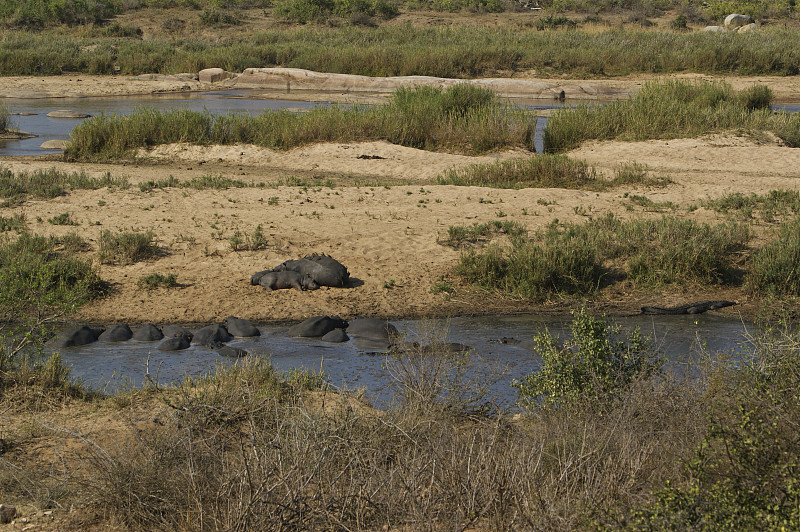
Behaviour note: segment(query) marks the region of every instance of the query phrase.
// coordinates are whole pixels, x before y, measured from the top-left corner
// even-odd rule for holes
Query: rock
[[[202,328],[195,333],[191,341],[192,344],[199,345],[213,345],[227,342],[233,339],[233,338],[222,324],[214,324]]]
[[[163,335],[168,338],[173,337],[184,336],[188,336],[190,341],[193,336],[193,333],[187,329],[181,326],[177,325],[167,325],[162,328]]]
[[[53,348],[62,348],[75,347],[89,344],[96,341],[103,331],[103,329],[96,329],[86,326],[80,326],[63,331],[55,338],[49,341],[47,345]]]
[[[162,343],[158,345],[157,349],[161,351],[176,351],[186,349],[190,347],[190,342],[192,338],[190,335],[182,335],[174,337],[166,338]]]
[[[52,139],[44,142],[40,145],[40,149],[57,149],[64,150],[68,144],[68,141],[60,139]]]
[[[132,338],[133,334],[130,328],[127,324],[118,324],[100,334],[98,340],[111,343],[116,342],[122,342],[130,340]]]
[[[76,111],[70,110],[57,110],[49,112],[46,116],[52,118],[78,119],[88,118],[92,115]]]
[[[232,358],[239,358],[244,357],[250,355],[247,351],[243,349],[229,346],[221,346],[217,351],[220,355],[225,357]]]
[[[752,18],[748,15],[734,14],[730,14],[725,18],[724,23],[725,28],[730,30],[734,30],[741,27],[749,24],[753,22]]]
[[[740,27],[737,31],[737,33],[746,33],[754,30],[758,27],[756,23],[751,23]]]
[[[321,337],[321,340],[332,343],[341,343],[346,342],[350,339],[343,329],[337,328],[327,333]]]
[[[347,327],[347,322],[338,317],[320,316],[315,316],[304,321],[289,328],[288,335],[295,337],[321,337],[336,329],[343,329]]]
[[[8,506],[4,504],[0,504],[0,524],[7,524],[11,522],[15,518],[16,514],[16,507],[12,506]]]
[[[145,342],[151,342],[160,340],[164,338],[163,332],[153,324],[146,324],[135,331],[132,337],[133,340]]]
[[[238,318],[230,315],[225,321],[225,327],[230,334],[236,337],[253,337],[261,335],[260,331],[247,320]]]
[[[220,68],[210,68],[201,70],[198,74],[198,78],[200,82],[207,83],[213,83],[225,80],[233,77],[232,74]]]
[[[722,32],[726,30],[722,26],[718,26],[708,26],[703,29],[704,32]]]

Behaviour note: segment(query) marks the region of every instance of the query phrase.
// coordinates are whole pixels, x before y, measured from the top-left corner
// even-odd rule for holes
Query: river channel
[[[542,362],[534,347],[533,336],[545,330],[562,339],[569,336],[569,317],[523,315],[503,316],[461,317],[443,321],[396,320],[392,322],[409,342],[430,339],[430,330],[436,330],[435,340],[460,342],[471,349],[471,378],[484,384],[491,383],[488,399],[500,408],[512,407],[517,397],[511,382],[537,370]],[[352,341],[340,344],[333,344],[314,339],[294,338],[287,336],[288,325],[260,325],[261,337],[233,340],[228,345],[248,350],[250,357],[265,357],[281,372],[295,369],[322,370],[328,382],[336,388],[347,390],[363,390],[365,397],[377,406],[385,406],[392,400],[395,382],[386,366],[387,356],[383,350],[360,346]],[[122,388],[143,386],[149,379],[163,384],[175,383],[187,376],[201,376],[219,365],[233,364],[234,360],[220,356],[214,349],[197,346],[175,352],[162,352],[156,349],[158,342],[148,343],[130,341],[122,343],[96,343],[81,347],[60,350],[63,361],[72,368],[72,376],[92,387],[109,392]],[[641,315],[608,319],[620,325],[623,331],[631,331],[637,327],[652,338],[657,351],[663,355],[669,368],[691,376],[693,363],[697,362],[703,353],[731,353],[748,356],[748,337],[757,331],[752,324],[709,313],[701,315],[653,316]]]

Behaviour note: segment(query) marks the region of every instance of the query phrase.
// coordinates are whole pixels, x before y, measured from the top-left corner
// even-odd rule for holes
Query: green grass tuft
[[[155,235],[150,231],[145,233],[125,232],[114,234],[109,230],[103,230],[100,235],[98,256],[101,263],[125,265],[153,258],[158,254],[158,247],[153,241]]]

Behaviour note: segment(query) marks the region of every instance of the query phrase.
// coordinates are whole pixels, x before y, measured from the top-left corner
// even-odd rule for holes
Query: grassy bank
[[[458,356],[430,349],[409,354],[388,354],[387,365],[394,368],[396,403],[381,413],[351,398],[332,393],[319,374],[304,372],[282,375],[262,360],[249,360],[173,387],[154,386],[101,399],[67,387],[64,368],[55,359],[32,370],[22,365],[0,374],[6,421],[3,439],[7,449],[0,464],[0,482],[8,500],[56,510],[53,515],[67,523],[115,524],[132,530],[307,529],[449,528],[566,530],[749,529],[768,524],[794,529],[800,524],[796,479],[800,450],[794,427],[800,420],[798,352],[800,337],[777,329],[757,338],[733,361],[724,354],[709,354],[689,369],[663,370],[649,341],[637,333],[622,331],[610,321],[576,312],[569,337],[558,339],[543,330],[537,337],[543,370],[516,383],[524,409],[514,420],[503,413],[476,413],[472,400],[479,389],[448,377],[477,354]],[[71,418],[42,424],[29,422],[32,412],[79,412],[79,423],[103,416],[90,441],[73,431]],[[28,458],[24,450],[47,443],[75,448],[52,459]],[[79,408],[87,398],[95,401],[91,408]],[[38,392],[39,401],[22,400]],[[74,504],[76,512],[59,511]]]
[[[582,224],[566,224],[562,226],[555,222],[529,239],[517,235],[506,249],[494,244],[480,250],[469,249],[462,256],[456,271],[468,281],[490,290],[497,290],[510,296],[543,300],[561,294],[593,294],[602,287],[614,283],[625,282],[642,289],[659,289],[668,285],[683,286],[736,285],[741,283],[739,268],[740,253],[745,249],[750,237],[749,229],[741,224],[729,223],[712,226],[666,216],[660,219],[624,222],[610,215]]]
[[[768,132],[774,133],[792,147],[800,147],[800,116],[783,112],[773,112],[768,108],[773,96],[768,88],[759,85],[736,93],[725,83],[673,81],[647,83],[635,96],[627,100],[596,107],[581,106],[574,109],[557,110],[548,121],[544,134],[545,151],[558,152],[575,148],[587,140],[618,140],[633,141],[695,137],[710,133],[733,130],[753,134]]]
[[[83,122],[72,131],[65,155],[68,159],[109,158],[123,156],[134,148],[181,142],[224,145],[244,143],[277,149],[288,149],[312,142],[344,142],[374,140],[384,140],[401,145],[430,150],[443,150],[475,154],[512,146],[531,148],[534,118],[520,111],[501,106],[490,91],[466,85],[456,85],[445,90],[429,87],[396,90],[388,104],[374,107],[317,107],[307,113],[267,112],[254,117],[244,114],[215,115],[187,110],[161,111],[142,109],[129,115],[96,116]]]
[[[516,27],[416,27],[408,25],[376,28],[353,27],[333,28],[319,26],[271,30],[212,40],[187,37],[170,39],[158,34],[147,41],[137,37],[79,37],[62,34],[54,35],[9,30],[0,37],[0,71],[5,75],[53,75],[67,71],[97,74],[123,74],[196,72],[203,68],[220,67],[235,73],[249,67],[286,66],[321,71],[374,76],[425,75],[461,78],[492,76],[498,73],[535,70],[538,76],[602,77],[639,73],[697,72],[711,74],[766,75],[792,75],[800,71],[800,36],[793,29],[773,27],[745,35],[698,32],[682,33],[610,29],[602,32],[576,31],[538,31],[534,28]]]

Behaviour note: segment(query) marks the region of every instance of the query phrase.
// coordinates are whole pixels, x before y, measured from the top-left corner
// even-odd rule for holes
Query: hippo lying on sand
[[[331,257],[326,255],[310,255],[301,259],[285,261],[272,270],[277,272],[288,271],[294,271],[311,277],[319,286],[342,287],[346,285],[349,279],[349,273],[346,267]]]
[[[283,289],[295,288],[301,291],[318,289],[320,286],[311,276],[294,271],[273,271],[267,270],[254,274],[251,278],[251,284],[258,284],[268,291]]]

